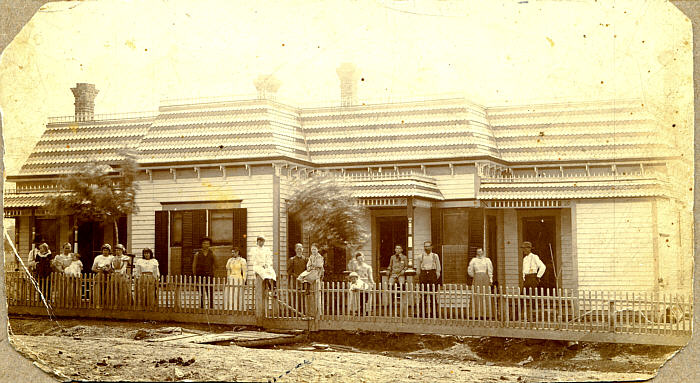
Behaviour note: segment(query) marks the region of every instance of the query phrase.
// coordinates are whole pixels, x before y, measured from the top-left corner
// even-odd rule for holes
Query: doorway
[[[549,216],[541,216],[539,217],[528,217],[522,218],[522,240],[531,242],[532,246],[532,253],[538,255],[540,259],[546,266],[546,270],[540,281],[539,287],[546,288],[557,288],[557,282],[556,273],[557,259],[556,224],[555,217]],[[522,260],[522,254],[520,256]]]
[[[91,268],[93,264],[94,259],[97,254],[101,253],[100,249],[102,245],[101,241],[102,237],[102,229],[99,224],[92,222],[84,222],[79,224],[78,229],[78,253],[80,254],[83,265],[83,272],[91,272]]]
[[[391,256],[394,254],[394,249],[396,245],[401,245],[404,250],[404,254],[406,254],[407,244],[408,221],[406,216],[385,216],[376,218],[376,223],[378,230],[378,236],[379,240],[377,245],[378,249],[378,258],[379,264],[375,266],[378,271],[388,268]]]

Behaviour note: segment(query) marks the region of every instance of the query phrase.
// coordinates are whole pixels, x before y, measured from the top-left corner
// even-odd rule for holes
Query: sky
[[[688,124],[692,119],[692,38],[690,21],[670,4],[660,1],[456,1],[450,0],[300,1],[255,1],[104,0],[48,3],[31,19],[0,57],[0,106],[3,116],[6,174],[16,173],[45,128],[47,116],[72,116],[74,99],[70,89],[78,82],[94,83],[99,91],[95,101],[95,114],[156,110],[163,99],[234,95],[238,98],[255,95],[253,81],[259,74],[274,74],[280,81],[279,98],[299,106],[339,104],[339,83],[335,70],[342,62],[352,62],[360,69],[359,100],[366,103],[458,94],[485,106],[635,97],[656,106],[661,115],[677,109]]]

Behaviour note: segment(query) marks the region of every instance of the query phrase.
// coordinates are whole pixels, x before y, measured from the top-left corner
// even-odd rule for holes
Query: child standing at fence
[[[112,265],[115,271],[113,277],[117,280],[115,285],[119,291],[115,292],[118,298],[118,303],[121,307],[130,306],[132,299],[132,294],[131,277],[130,273],[131,269],[129,266],[131,258],[127,255],[125,247],[121,244],[116,244],[114,251],[114,255]]]
[[[350,282],[348,288],[349,295],[348,304],[348,310],[352,315],[364,313],[364,307],[366,299],[366,294],[365,292],[369,287],[359,276],[356,272],[351,272],[349,275]]]
[[[148,248],[142,249],[142,259],[138,259],[135,263],[134,272],[137,280],[136,287],[137,302],[143,307],[151,307],[157,305],[157,282],[160,276],[159,271],[159,263],[154,257],[152,250]]]
[[[71,256],[71,262],[64,270],[64,274],[67,280],[68,290],[66,301],[69,302],[69,307],[71,307],[73,302],[80,301],[82,296],[82,288],[80,279],[83,267],[82,261],[80,259],[80,254],[74,252]]]

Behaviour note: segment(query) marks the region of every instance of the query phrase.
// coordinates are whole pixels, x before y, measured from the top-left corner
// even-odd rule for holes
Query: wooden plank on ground
[[[200,336],[200,334],[190,333],[182,333],[184,334],[180,334],[166,337],[150,339],[146,339],[147,342],[164,342],[178,340],[182,340],[186,338],[192,338],[190,337]]]
[[[284,334],[275,334],[263,332],[249,331],[243,331],[239,332],[227,332],[216,334],[210,334],[202,335],[186,339],[188,343],[198,343],[196,344],[214,343],[226,341],[253,341],[255,340],[291,338],[295,337],[294,335]]]

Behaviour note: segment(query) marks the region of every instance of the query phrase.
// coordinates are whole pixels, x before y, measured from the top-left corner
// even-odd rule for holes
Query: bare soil
[[[647,379],[679,348],[670,347],[589,343],[568,346],[567,342],[495,338],[476,338],[430,335],[365,332],[319,332],[310,334],[304,343],[255,349],[224,345],[206,345],[145,342],[151,338],[169,336],[168,327],[178,327],[215,333],[243,329],[233,326],[127,321],[106,321],[75,319],[49,320],[45,318],[13,317],[10,321],[12,342],[16,349],[62,380],[159,381],[192,380],[309,382],[442,381],[500,381],[526,382],[537,381],[577,381]]]

